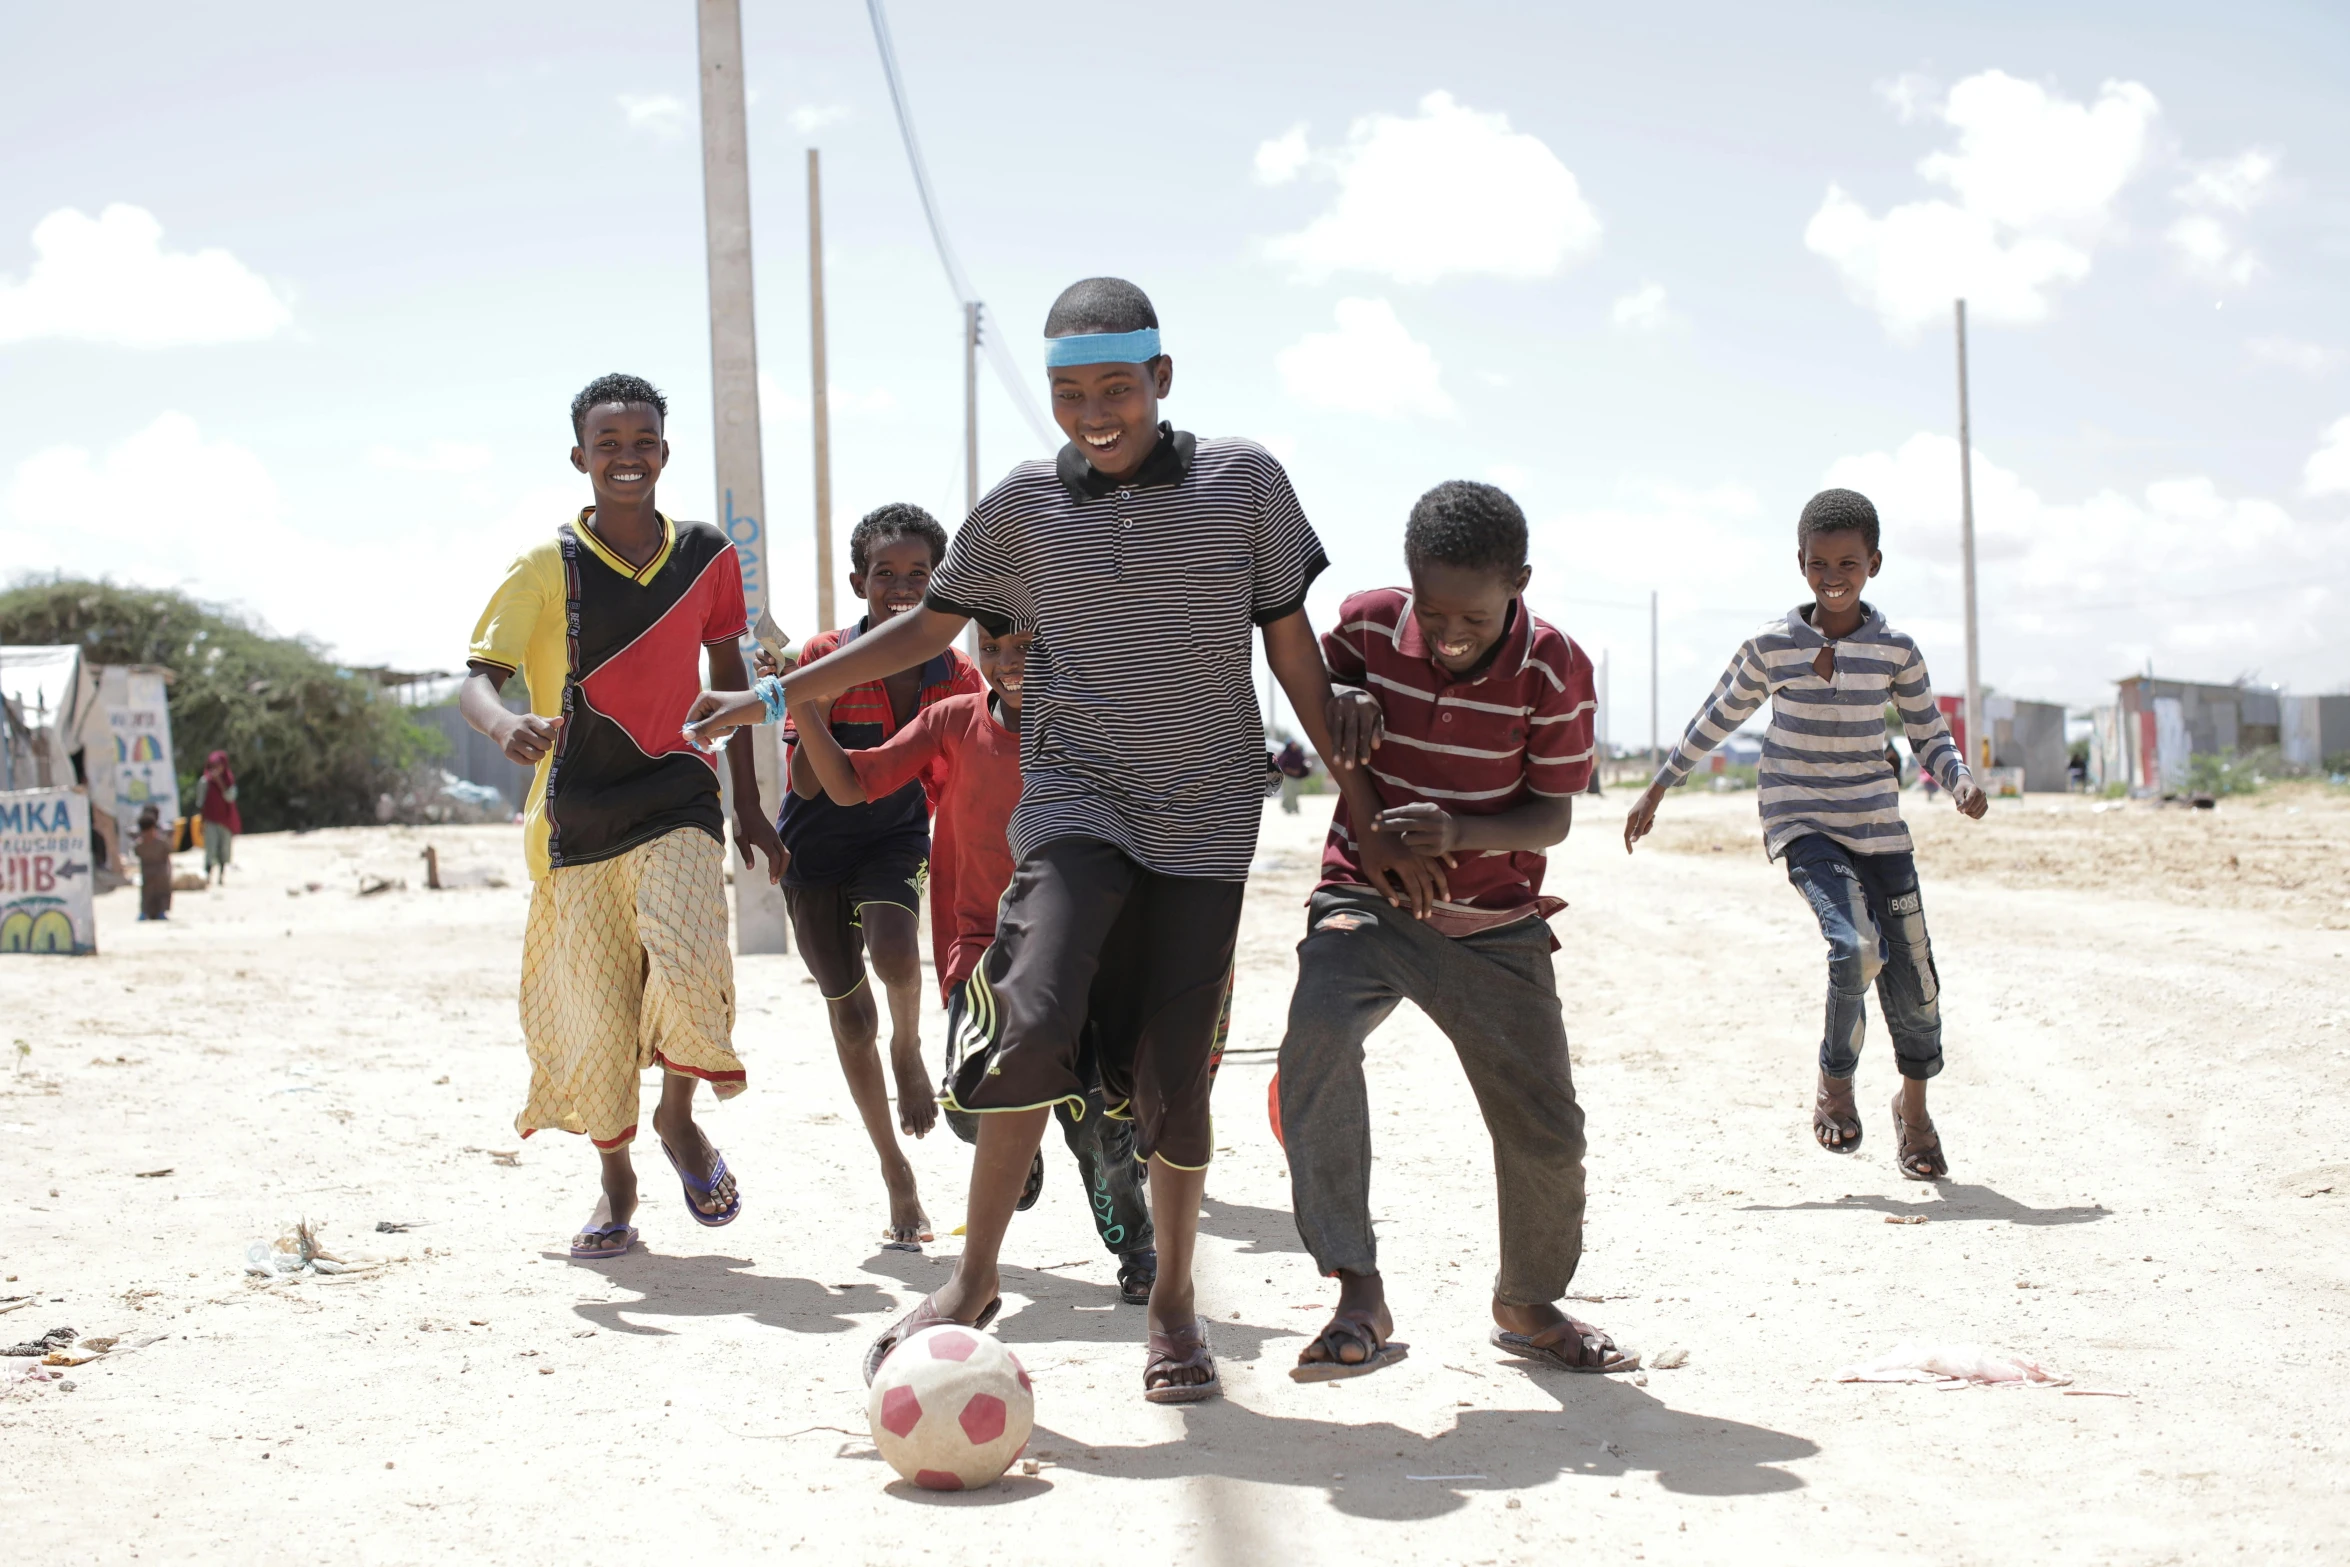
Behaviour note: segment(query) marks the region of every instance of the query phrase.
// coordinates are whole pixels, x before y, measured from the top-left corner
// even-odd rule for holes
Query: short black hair
[[[930,545],[933,568],[943,559],[947,549],[947,535],[942,525],[926,510],[910,503],[886,503],[868,513],[858,521],[850,535],[849,548],[852,570],[862,575],[868,568],[871,550],[878,543],[904,536],[920,537]]]
[[[1529,535],[1527,521],[1519,505],[1499,487],[1473,481],[1453,480],[1437,485],[1417,500],[1408,518],[1404,542],[1407,564],[1414,566],[1427,562],[1513,574],[1527,564]]]
[[[1863,535],[1866,547],[1872,554],[1879,550],[1880,532],[1879,518],[1873,503],[1864,495],[1850,489],[1832,488],[1817,493],[1805,505],[1798,522],[1799,549],[1816,535],[1855,530]]]
[[[667,407],[664,395],[645,378],[623,373],[610,373],[594,379],[575,396],[570,407],[576,440],[584,440],[584,418],[592,408],[606,404],[649,404],[661,416],[665,427]]]
[[[987,611],[977,611],[973,616],[983,637],[989,640],[999,640],[1013,634],[1015,628],[1014,621]]]
[[[1159,326],[1159,320],[1147,295],[1133,283],[1112,276],[1082,279],[1063,290],[1049,311],[1044,330],[1047,338],[1100,333],[1125,333]]]

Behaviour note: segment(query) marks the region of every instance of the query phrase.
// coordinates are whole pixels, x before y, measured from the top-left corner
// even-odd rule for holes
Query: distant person
[[[238,787],[225,750],[214,750],[208,757],[197,782],[196,801],[201,824],[206,879],[225,886],[225,875],[231,861],[233,838],[243,830],[238,804]]]
[[[943,701],[985,693],[979,671],[963,653],[951,647],[910,666],[855,685],[819,706],[783,713],[774,676],[759,681],[791,747],[789,777],[777,829],[792,858],[783,886],[801,958],[825,999],[838,1061],[881,1166],[889,1203],[881,1240],[888,1249],[917,1250],[935,1237],[898,1132],[921,1139],[937,1124],[937,1093],[921,1048],[922,983],[918,910],[931,858],[930,809],[941,783],[937,770],[920,770],[869,801],[845,805],[828,796],[808,752],[806,717],[819,711],[834,747],[854,751],[883,744]],[[855,625],[813,634],[799,652],[803,665],[851,645],[921,604],[932,573],[948,549],[945,528],[920,506],[891,502],[865,515],[849,535],[850,587],[866,604]],[[886,992],[891,1034],[886,1073],[879,1048],[880,1010],[868,979],[868,960]],[[762,721],[757,697],[733,698],[746,722]],[[897,1092],[893,1128],[891,1079]]]
[[[1866,496],[1832,488],[1813,496],[1798,520],[1798,562],[1815,598],[1762,627],[1737,650],[1712,696],[1626,817],[1626,852],[1650,830],[1664,794],[1769,697],[1773,710],[1758,768],[1758,801],[1768,857],[1785,861],[1789,880],[1808,900],[1828,945],[1829,987],[1813,1120],[1816,1140],[1831,1152],[1850,1153],[1863,1141],[1853,1090],[1872,980],[1891,1036],[1902,1085],[1894,1101],[1900,1172],[1920,1182],[1947,1177],[1949,1164],[1927,1106],[1926,1083],[1943,1068],[1938,989],[1909,834],[1899,811],[1899,769],[1886,765],[1881,713],[1889,699],[1896,708],[1929,794],[1937,778],[1962,814],[1980,820],[1988,804],[1952,741],[1920,652],[1860,595],[1882,567],[1879,517]]]
[[[734,1176],[691,1114],[697,1084],[707,1080],[720,1101],[742,1092],[747,1076],[731,1045],[735,1003],[724,884],[724,823],[714,760],[686,741],[681,728],[702,685],[740,690],[749,684],[738,646],[747,618],[736,548],[711,524],[674,522],[656,510],[655,485],[668,458],[662,394],[636,376],[604,375],[573,399],[571,463],[589,478],[593,502],[515,559],[483,612],[472,639],[459,710],[513,762],[535,767],[525,818],[525,850],[534,884],[524,941],[519,1007],[532,1073],[517,1132],[557,1129],[588,1136],[602,1157],[602,1199],[569,1246],[573,1258],[603,1262],[633,1248],[638,1190],[629,1148],[638,1130],[642,1070],[664,1070],[653,1127],[698,1225],[730,1224],[742,1207]],[[737,845],[746,867],[763,853],[770,881],[780,879],[787,857],[761,805],[751,749],[729,752]],[[518,669],[525,679],[530,711],[509,713],[499,692]]]
[[[1339,693],[1330,706],[1333,776],[1367,782],[1371,811],[1348,797],[1335,812],[1298,952],[1298,978],[1279,1055],[1278,1099],[1298,1231],[1320,1272],[1340,1281],[1335,1313],[1301,1353],[1292,1377],[1309,1382],[1367,1374],[1401,1358],[1379,1267],[1370,1198],[1373,1121],[1363,1068],[1365,1040],[1407,1000],[1447,1035],[1463,1067],[1491,1139],[1500,1228],[1489,1341],[1509,1354],[1561,1369],[1602,1374],[1637,1365],[1604,1331],[1559,1309],[1581,1257],[1585,1203],[1584,1118],[1576,1098],[1547,921],[1564,904],[1542,893],[1547,849],[1564,840],[1593,764],[1594,670],[1585,653],[1526,604],[1528,528],[1520,506],[1494,486],[1455,480],[1432,489],[1411,508],[1403,544],[1413,589],[1383,588],[1349,596],[1321,644]],[[1409,874],[1391,877],[1369,851],[1378,845],[1411,861]]]
[[[1303,781],[1314,772],[1314,761],[1299,742],[1293,739],[1283,746],[1275,756],[1275,767],[1280,776],[1279,788],[1282,812],[1287,815],[1299,815]]]
[[[173,895],[172,847],[171,834],[161,824],[159,806],[151,803],[142,807],[132,850],[141,865],[140,921],[168,919]]]

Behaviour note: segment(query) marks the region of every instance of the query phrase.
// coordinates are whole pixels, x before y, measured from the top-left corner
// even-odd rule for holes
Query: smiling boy
[[[735,547],[709,524],[674,522],[656,510],[655,487],[668,457],[663,396],[641,377],[609,374],[574,398],[572,465],[589,478],[594,502],[516,559],[477,622],[459,703],[463,716],[516,763],[535,767],[523,837],[534,886],[524,939],[520,1009],[532,1070],[527,1102],[514,1123],[523,1136],[548,1127],[588,1135],[602,1156],[603,1200],[570,1245],[573,1258],[603,1261],[632,1249],[638,1190],[629,1150],[638,1126],[641,1070],[658,1064],[665,1074],[653,1125],[698,1224],[725,1225],[740,1212],[734,1179],[691,1115],[697,1083],[707,1080],[722,1101],[743,1090],[746,1075],[730,1044],[735,1003],[723,887],[724,825],[714,764],[683,740],[679,729],[703,685],[696,665],[705,655],[710,686],[737,690],[748,684],[738,645],[747,614]],[[762,809],[748,748],[729,756],[742,861],[762,852],[772,881],[787,857]],[[499,693],[517,670],[524,676],[530,710],[508,712]]]
[[[953,1277],[870,1347],[867,1379],[902,1335],[936,1322],[986,1323],[997,1312],[1000,1248],[1053,1105],[1088,1103],[1080,1036],[1091,1019],[1110,1113],[1132,1117],[1138,1152],[1147,1159],[1159,1265],[1149,1302],[1143,1397],[1162,1404],[1214,1397],[1220,1386],[1191,1279],[1200,1200],[1213,1147],[1208,1115],[1209,1065],[1259,821],[1265,753],[1249,653],[1256,635],[1316,748],[1326,754],[1327,677],[1302,603],[1326,559],[1279,463],[1253,442],[1194,438],[1158,421],[1175,374],[1148,297],[1123,279],[1091,278],[1065,289],[1047,316],[1045,354],[1055,417],[1069,440],[1055,461],[1024,463],[986,495],[957,534],[922,608],[785,678],[791,703],[827,695],[943,650],[972,616],[993,616],[1034,635],[1026,672],[1021,749],[1023,792],[1008,829],[1016,866],[993,941],[972,980],[986,1013],[948,1091],[947,1106],[980,1115],[962,1252]]]
[[[1279,1058],[1280,1107],[1298,1231],[1321,1272],[1341,1281],[1335,1314],[1301,1354],[1293,1378],[1310,1382],[1366,1374],[1404,1357],[1385,1298],[1370,1210],[1371,1120],[1363,1066],[1365,1041],[1403,1000],[1413,1001],[1454,1045],[1491,1135],[1498,1195],[1501,1264],[1493,1282],[1491,1342],[1512,1354],[1580,1372],[1623,1370],[1634,1364],[1604,1332],[1558,1309],[1579,1261],[1585,1200],[1583,1114],[1576,1100],[1546,920],[1564,904],[1541,893],[1548,848],[1568,836],[1574,797],[1587,788],[1593,764],[1593,668],[1580,648],[1526,607],[1528,529],[1518,505],[1494,486],[1456,480],[1433,488],[1412,508],[1404,539],[1412,590],[1380,589],[1349,597],[1322,645],[1341,695],[1333,700],[1334,777],[1369,777],[1378,809],[1366,813],[1350,795],[1335,813],[1299,956],[1299,977]],[[1398,843],[1418,861],[1409,876],[1384,875],[1367,849]]]
[[[937,1120],[937,1103],[920,1043],[921,989],[919,907],[931,852],[929,806],[936,779],[909,777],[865,800],[844,804],[826,795],[803,736],[822,726],[835,746],[852,751],[885,743],[939,703],[983,690],[979,674],[962,652],[949,647],[924,660],[845,690],[820,710],[811,704],[783,716],[791,749],[790,784],[777,828],[792,860],[783,885],[802,959],[826,1000],[838,1060],[882,1167],[890,1207],[882,1241],[890,1249],[917,1250],[933,1237],[914,1174],[896,1133],[925,1137]],[[891,502],[862,517],[850,535],[850,587],[867,605],[857,625],[811,636],[801,651],[802,662],[821,658],[918,608],[947,543],[945,529],[922,507]],[[896,1126],[878,1047],[879,1015],[867,973],[867,960],[887,991],[891,1028],[889,1060],[896,1087]]]
[[[1883,710],[1889,700],[1901,717],[1922,776],[1935,777],[1969,819],[1981,819],[1988,806],[1949,734],[1918,647],[1860,596],[1882,567],[1879,518],[1871,501],[1852,490],[1830,489],[1813,496],[1798,519],[1798,563],[1815,599],[1764,626],[1737,650],[1707,703],[1626,817],[1626,852],[1649,831],[1664,794],[1768,699],[1772,710],[1757,775],[1767,857],[1785,860],[1789,880],[1809,902],[1829,950],[1829,985],[1813,1120],[1816,1140],[1830,1152],[1852,1153],[1863,1139],[1852,1090],[1872,980],[1892,1038],[1902,1085],[1894,1101],[1898,1167],[1909,1180],[1940,1180],[1950,1169],[1927,1105],[1926,1083],[1942,1069],[1938,988],[1909,834],[1899,811],[1899,767],[1887,760]]]

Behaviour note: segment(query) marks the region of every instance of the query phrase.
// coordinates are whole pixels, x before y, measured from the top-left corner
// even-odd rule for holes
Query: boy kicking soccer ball
[[[1577,646],[1526,606],[1528,528],[1518,505],[1492,485],[1453,481],[1428,492],[1412,509],[1404,540],[1412,590],[1379,589],[1349,597],[1322,645],[1335,683],[1333,778],[1369,779],[1373,810],[1349,796],[1335,813],[1299,954],[1299,977],[1279,1058],[1280,1112],[1299,1232],[1322,1274],[1340,1279],[1339,1305],[1291,1374],[1301,1382],[1364,1375],[1402,1358],[1378,1269],[1370,1207],[1371,1119],[1363,1067],[1365,1041],[1403,1000],[1414,1002],[1454,1044],[1492,1138],[1500,1222],[1500,1267],[1493,1281],[1491,1342],[1511,1354],[1567,1369],[1603,1373],[1635,1364],[1606,1333],[1558,1309],[1580,1259],[1585,1201],[1583,1114],[1576,1100],[1546,921],[1564,904],[1541,893],[1548,848],[1568,836],[1574,797],[1588,788],[1593,754],[1592,664]],[[1401,875],[1386,873],[1369,850],[1399,844],[1408,862]]]

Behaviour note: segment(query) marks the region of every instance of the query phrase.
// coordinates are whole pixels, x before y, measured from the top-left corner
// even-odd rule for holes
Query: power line
[[[982,304],[962,269],[945,230],[923,158],[903,86],[882,0],[868,0],[868,9],[892,103],[924,214],[940,259],[959,304],[968,308]],[[1018,409],[1048,453],[1062,443],[1034,399],[1033,390],[997,334],[981,332],[980,346]]]

